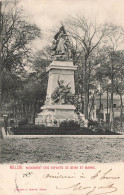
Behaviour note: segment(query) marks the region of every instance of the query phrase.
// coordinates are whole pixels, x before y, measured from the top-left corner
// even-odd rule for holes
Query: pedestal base
[[[71,105],[46,105],[48,106],[44,106],[40,109],[44,110],[42,112],[38,114],[37,118],[35,120],[35,124],[42,124],[46,126],[59,126],[60,123],[64,120],[73,120],[78,121],[78,117],[76,113],[75,112],[75,106]]]

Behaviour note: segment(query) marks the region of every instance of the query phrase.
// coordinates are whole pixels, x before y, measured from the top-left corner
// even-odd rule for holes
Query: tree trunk
[[[122,129],[123,123],[123,105],[122,94],[120,94],[120,104],[121,102],[120,111],[120,126]]]
[[[107,114],[106,119],[107,129],[109,130],[110,117],[109,116],[109,95],[108,97],[109,93],[108,88],[107,89]]]
[[[1,34],[2,32],[1,31],[2,27],[1,22],[2,19],[1,14],[2,16],[1,12],[1,8],[2,4],[1,6],[2,2],[0,0],[0,117],[1,115],[2,100],[2,41]]]
[[[115,129],[114,128],[114,115],[113,102],[113,76],[112,74],[111,85],[111,114],[110,118],[111,124],[111,130]],[[113,66],[112,65],[112,67],[113,67]]]
[[[89,112],[89,119],[91,119],[91,112],[94,108],[94,104],[95,98],[94,93],[93,96],[91,100],[92,102],[91,101],[91,106]]]
[[[84,71],[84,111],[85,119],[88,119],[88,89],[87,76],[87,58],[85,54],[84,70],[83,73]]]
[[[35,119],[36,107],[36,102],[34,102],[31,107],[31,123],[34,124],[35,124]]]
[[[32,112],[31,108],[31,104],[29,103],[28,116],[29,122],[31,122],[31,112]]]

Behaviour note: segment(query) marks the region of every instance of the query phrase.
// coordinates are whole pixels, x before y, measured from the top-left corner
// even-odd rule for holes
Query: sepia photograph
[[[0,195],[8,195],[11,188],[11,195],[19,194],[44,195],[68,195],[99,195],[103,194],[124,195],[124,189],[122,185],[124,181],[124,74],[124,0],[52,0],[2,0],[0,3],[0,174],[3,178],[3,183],[11,181],[7,189],[4,185],[0,185]],[[49,185],[44,189],[40,189],[39,185],[40,181],[40,174],[43,174],[42,180],[44,185]],[[84,186],[79,182],[83,178]],[[95,183],[94,179],[98,180],[99,186]],[[77,181],[76,183],[70,181],[70,179]],[[59,182],[54,186],[54,181]],[[88,180],[91,185],[87,186]],[[29,185],[34,183],[35,187]],[[84,173],[80,172],[83,168]],[[80,178],[78,182],[76,177]],[[7,175],[10,177],[6,180]],[[63,186],[59,185],[64,182]],[[17,186],[12,189],[13,185]],[[26,185],[31,187],[23,187]],[[35,175],[32,180],[32,175]]]

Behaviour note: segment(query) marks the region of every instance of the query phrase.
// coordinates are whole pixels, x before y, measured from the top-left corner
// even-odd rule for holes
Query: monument
[[[73,52],[71,43],[66,32],[64,28],[64,26],[62,26],[59,30],[59,31],[54,37],[53,46],[52,44],[51,51],[52,59],[53,59],[52,63],[48,66],[46,71],[48,72],[49,76],[48,81],[47,94],[45,104],[42,108],[41,106],[42,112],[38,114],[37,118],[35,120],[35,124],[43,124],[46,126],[59,126],[60,122],[64,120],[78,120],[78,116],[75,112],[74,100],[75,90],[74,75],[74,71],[77,70],[77,67],[73,65],[72,58],[72,56]]]

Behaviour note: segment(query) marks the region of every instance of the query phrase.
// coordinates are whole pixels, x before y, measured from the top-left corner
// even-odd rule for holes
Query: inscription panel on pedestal
[[[74,111],[72,110],[67,110],[63,109],[65,110],[56,110],[56,118],[59,119],[70,119],[70,120],[74,118]]]

